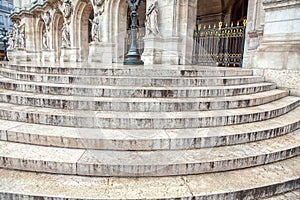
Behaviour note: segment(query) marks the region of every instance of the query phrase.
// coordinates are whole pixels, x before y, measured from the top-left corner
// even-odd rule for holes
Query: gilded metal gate
[[[246,19],[241,26],[238,22],[234,27],[233,23],[229,26],[219,21],[218,28],[216,25],[212,26],[205,26],[197,25],[194,31],[193,57],[193,64],[206,65],[227,66],[240,67],[242,66],[244,45],[245,37],[246,23]]]

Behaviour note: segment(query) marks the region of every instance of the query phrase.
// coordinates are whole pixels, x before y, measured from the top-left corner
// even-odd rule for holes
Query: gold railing
[[[243,54],[245,37],[246,23],[244,19],[242,24],[237,23],[235,27],[233,23],[229,26],[220,21],[218,25],[209,26],[199,24],[194,31],[193,60],[193,64],[206,65],[241,67],[242,66]]]

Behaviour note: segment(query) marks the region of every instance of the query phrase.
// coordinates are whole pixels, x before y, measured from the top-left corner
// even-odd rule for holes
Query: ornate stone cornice
[[[272,9],[278,9],[286,7],[297,7],[295,6],[299,7],[300,5],[300,0],[265,0],[263,1],[263,5],[265,9],[265,10]]]

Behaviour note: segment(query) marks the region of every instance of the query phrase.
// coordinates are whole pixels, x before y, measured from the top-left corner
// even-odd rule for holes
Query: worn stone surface
[[[267,174],[262,174],[256,185],[251,182],[237,181],[240,174],[230,175],[240,171],[249,170],[243,173],[254,175],[252,170],[259,166],[263,169],[269,164],[275,165],[299,158],[300,146],[299,126],[300,98],[288,96],[289,91],[276,89],[276,84],[265,82],[262,76],[252,76],[251,70],[186,66],[142,66],[130,68],[119,65],[100,66],[96,69],[93,63],[76,64],[40,63],[5,64],[0,71],[0,128],[1,132],[0,145],[0,165],[8,175],[11,170],[23,170],[23,176],[31,171],[37,172],[36,176],[63,177],[62,181],[75,181],[77,186],[85,189],[83,193],[63,193],[57,194],[55,189],[49,187],[46,193],[38,191],[27,185],[26,193],[17,185],[15,190],[0,189],[0,198],[40,198],[33,196],[49,197],[53,199],[70,198],[94,198],[93,194],[103,193],[100,199],[121,197],[126,199],[157,198],[170,199],[174,198],[223,199],[241,199],[245,197],[255,199],[270,196],[299,188],[299,176],[295,175],[293,167],[285,168],[287,174],[292,173],[292,178],[279,181],[275,178],[264,182]],[[238,182],[228,182],[232,188],[220,184],[215,178],[219,173],[224,180],[228,176]],[[115,180],[116,188],[112,188],[103,184]],[[5,181],[10,178],[5,178],[2,188],[10,187]],[[93,187],[85,188],[84,182],[88,182]],[[145,190],[138,187],[146,181]],[[166,192],[152,194],[154,190]],[[219,185],[218,190],[211,185]],[[204,190],[202,184],[209,186]],[[9,180],[11,186],[16,184]],[[57,175],[42,174],[45,172]],[[99,187],[98,179],[103,186]],[[123,178],[108,178],[111,176]],[[65,176],[57,174],[69,174]]]
[[[131,151],[85,150],[37,146],[0,141],[1,148],[0,153],[1,160],[0,167],[11,169],[19,169],[33,171],[44,172],[98,176],[118,176],[125,177],[130,176],[134,177],[145,176],[158,176],[185,175],[232,170],[270,163],[300,155],[300,130],[295,132],[279,137],[252,143],[248,143],[239,145],[210,148],[196,149],[190,149],[171,151],[164,151],[160,150],[150,151]]]
[[[300,112],[300,108],[297,108],[282,116],[272,119],[259,122],[231,126],[194,129],[172,129],[166,130],[162,129],[152,130],[141,130],[135,129],[131,130],[119,129],[97,129],[75,128],[49,126],[34,124],[29,124],[17,122],[0,121],[3,127],[0,129],[7,137],[8,141],[31,144],[38,144],[46,146],[71,147],[73,148],[96,149],[119,150],[143,150],[166,149],[187,149],[222,146],[250,142],[276,137],[293,131],[300,127],[300,123],[298,117]],[[4,125],[11,123],[11,128]]]
[[[2,198],[16,198],[20,197],[27,198],[31,196],[41,196],[48,197],[59,200],[70,198],[77,199],[120,199],[121,196],[127,199],[171,199],[178,198],[187,199],[193,197],[199,199],[241,199],[247,195],[249,199],[255,199],[280,193],[295,189],[299,186],[299,178],[300,174],[299,169],[299,157],[294,158],[262,166],[233,171],[189,176],[178,176],[158,178],[102,178],[74,176],[55,175],[39,173],[22,172],[2,169],[0,171],[1,182],[0,187],[0,194]]]
[[[255,106],[271,102],[287,96],[289,91],[281,90],[274,90],[248,95],[233,96],[214,98],[153,98],[121,98],[117,97],[113,98],[109,97],[95,97],[75,96],[43,94],[29,93],[0,89],[0,101],[7,103],[38,107],[62,109],[81,110],[108,111],[158,112],[183,111],[199,111],[223,109],[243,108],[244,107]]]

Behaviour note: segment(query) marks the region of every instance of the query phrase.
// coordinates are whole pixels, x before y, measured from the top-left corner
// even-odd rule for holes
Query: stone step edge
[[[138,87],[128,86],[101,86],[81,85],[59,84],[54,84],[26,82],[14,81],[10,79],[2,78],[0,76],[0,88],[5,89],[26,92],[47,94],[75,96],[106,97],[122,97],[153,98],[186,98],[209,97],[232,96],[247,94],[253,94],[259,92],[268,91],[276,88],[276,84],[272,83],[262,83],[228,86],[199,87],[163,87],[159,86],[155,87],[146,87],[142,86]]]
[[[53,147],[47,147],[23,144],[13,143],[0,141],[1,150],[0,159],[0,168],[42,172],[88,176],[119,177],[133,177],[160,176],[189,175],[216,172],[233,170],[257,166],[280,161],[300,155],[300,130],[293,133],[264,141],[233,146],[213,148],[209,149],[191,150],[161,151],[111,151],[70,149]],[[222,151],[224,155],[219,155]]]
[[[102,68],[97,67],[97,68],[86,67],[86,68],[82,67],[58,66],[53,66],[53,62],[51,66],[34,66],[30,64],[26,66],[21,65],[4,65],[3,67],[14,70],[18,71],[27,72],[43,73],[51,71],[59,74],[71,74],[73,73],[84,74],[83,71],[87,71],[94,72],[91,74],[97,74],[96,70],[103,73],[100,74],[115,75],[120,75],[120,71],[125,72],[134,72],[138,74],[159,72],[160,76],[181,76],[179,77],[186,76],[191,76],[204,75],[208,76],[208,73],[214,73],[220,76],[244,75],[253,75],[253,70],[249,69],[234,68],[230,69],[226,68],[200,67],[195,68],[195,67],[189,69],[189,68],[181,66],[176,68],[171,69],[163,68],[151,68],[146,67],[140,68],[135,67],[125,68],[110,67]],[[74,71],[71,73],[70,71]],[[68,73],[65,72],[69,71]]]
[[[87,111],[68,111],[60,109],[40,108],[36,108],[28,106],[23,106],[10,104],[0,103],[0,119],[14,121],[48,125],[53,125],[71,127],[94,128],[118,128],[131,129],[135,128],[144,129],[153,129],[188,128],[196,128],[218,126],[240,124],[264,120],[280,116],[294,109],[300,105],[300,98],[289,96],[273,102],[255,107],[236,109],[214,111],[190,112],[164,112],[160,113],[156,112],[130,112],[130,116],[128,112]]]
[[[88,129],[58,127],[47,125],[28,124],[19,122],[13,122],[0,120],[0,140],[37,145],[58,147],[84,149],[109,150],[153,150],[190,149],[205,148],[232,145],[241,144],[249,142],[253,142],[276,137],[292,132],[300,128],[300,120],[296,120],[300,113],[300,107],[297,108],[282,116],[264,121],[247,124],[237,125],[230,131],[231,126],[226,127],[176,130],[158,130],[154,131],[148,130],[116,130],[112,129],[108,130]],[[264,122],[271,125],[267,128],[261,126]],[[294,118],[295,120],[288,120]]]
[[[104,75],[90,75],[70,74],[44,74],[32,72],[26,72],[5,68],[0,68],[0,73],[1,75],[6,77],[3,73],[7,73],[11,75],[16,75],[21,76],[25,75],[26,76],[31,76],[50,77],[71,78],[89,78],[94,79],[92,78],[103,79],[124,79],[122,78],[129,79],[145,79],[156,80],[154,79],[165,80],[173,79],[178,80],[176,79],[185,80],[206,80],[217,79],[222,80],[227,79],[231,80],[240,79],[264,79],[264,77],[259,75],[238,76],[219,76],[213,77],[215,76],[204,77],[198,76],[200,77],[191,76],[193,77],[187,76],[176,76],[172,77],[162,76],[150,76],[152,77],[146,76],[129,76],[123,75],[125,76],[113,75],[106,76]]]
[[[294,190],[293,190],[281,193],[271,197],[266,197],[260,200],[299,200],[300,198],[300,189],[296,189]]]
[[[289,92],[285,90],[280,90],[276,89],[274,90],[250,94],[235,96],[231,96],[216,98],[171,98],[152,99],[146,98],[123,98],[117,97],[113,98],[105,97],[94,97],[92,98],[84,96],[80,97],[65,96],[61,95],[60,96],[49,94],[36,94],[25,92],[14,91],[5,89],[0,89],[0,101],[4,103],[8,103],[12,104],[30,106],[59,109],[93,110],[96,111],[117,111],[156,112],[163,112],[175,111],[175,107],[179,111],[199,111],[223,109],[245,108],[246,107],[256,106],[271,102],[288,96]]]
[[[6,78],[18,81],[28,81],[38,83],[51,83],[62,84],[85,85],[91,84],[96,85],[106,85],[129,86],[134,86],[138,85],[149,86],[178,86],[180,87],[184,85],[187,86],[220,86],[241,85],[254,83],[265,82],[264,78],[260,76],[252,76],[220,77],[170,77],[164,77],[142,76],[115,76],[117,75],[109,76],[110,75],[104,76],[105,75],[99,76],[95,75],[95,76],[69,75],[55,75],[33,74],[23,72],[24,74],[13,72],[4,72],[0,70],[0,75]]]
[[[163,90],[180,90],[184,89],[189,90],[204,90],[229,89],[242,88],[246,88],[253,87],[259,85],[273,85],[276,83],[268,82],[262,82],[246,84],[238,85],[230,85],[202,86],[142,86],[120,85],[81,85],[54,83],[34,82],[28,81],[16,80],[9,78],[4,77],[0,75],[0,83],[2,84],[9,83],[19,85],[26,85],[30,84],[31,86],[42,87],[46,87],[67,88],[72,88],[72,89],[76,88],[93,89],[97,88],[104,89],[111,89],[109,88],[115,89],[118,87],[117,89],[126,89],[130,88],[132,89]]]
[[[0,184],[0,198],[9,199],[14,199],[27,198],[25,199],[41,198],[61,200],[67,200],[72,199],[76,200],[107,199],[166,199],[189,199],[193,198],[202,199],[242,199],[247,196],[252,199],[256,199],[269,197],[292,191],[300,188],[300,176],[299,169],[290,167],[293,165],[300,164],[299,156],[290,159],[262,166],[232,171],[209,174],[203,174],[191,176],[179,176],[162,178],[158,177],[133,179],[127,178],[84,177],[68,175],[57,175],[0,169],[0,176],[3,184]],[[277,172],[277,168],[282,169]],[[260,177],[266,177],[262,180]]]

